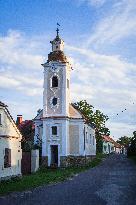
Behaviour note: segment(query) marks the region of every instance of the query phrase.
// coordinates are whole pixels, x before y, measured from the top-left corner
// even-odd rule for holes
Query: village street
[[[62,183],[59,183],[55,185],[51,185],[38,188],[32,191],[28,191],[24,193],[15,194],[5,197],[0,197],[0,205],[136,205],[136,165],[130,160],[125,156],[115,154],[117,155],[112,155],[106,159],[98,166],[76,176],[72,179],[70,179]]]

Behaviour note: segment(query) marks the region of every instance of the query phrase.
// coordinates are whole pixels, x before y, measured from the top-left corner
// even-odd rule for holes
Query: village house
[[[120,145],[120,144],[113,140],[114,139],[109,136],[102,136],[103,144],[103,153],[105,154],[109,154],[114,152],[115,153],[119,153],[117,154],[123,153],[124,155],[124,150],[123,146]]]
[[[114,146],[113,139],[111,137],[107,136],[102,136],[103,144],[103,153],[105,154],[109,154],[113,152],[114,152]]]
[[[20,176],[21,174],[21,161],[22,157],[21,142],[22,136],[17,127],[7,107],[8,106],[1,102],[0,103],[0,180],[7,179],[11,177]]]
[[[114,141],[113,144],[114,142],[114,152],[119,154],[122,153],[122,148],[120,144]]]
[[[96,153],[96,147],[95,130],[92,124],[88,124],[86,120],[82,114],[72,105],[70,97],[70,77],[72,68],[70,63],[68,59],[65,55],[63,51],[64,47],[64,42],[59,36],[59,31],[57,28],[57,34],[54,40],[50,42],[52,46],[52,52],[49,53],[47,62],[42,65],[44,69],[44,81],[43,104],[43,109],[38,111],[37,115],[34,119],[35,125],[35,144],[40,143],[42,144],[42,162],[44,166],[50,166],[52,165],[61,166],[80,165],[90,161],[95,157]]]

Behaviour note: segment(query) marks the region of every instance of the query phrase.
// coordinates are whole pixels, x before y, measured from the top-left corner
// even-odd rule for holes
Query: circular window
[[[52,100],[52,102],[53,106],[57,105],[57,98],[55,96]]]

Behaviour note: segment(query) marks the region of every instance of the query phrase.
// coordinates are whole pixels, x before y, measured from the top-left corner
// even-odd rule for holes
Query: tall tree
[[[128,153],[127,151],[129,157],[130,156],[136,156],[136,131],[133,132],[133,137],[131,139],[131,144],[128,149]]]
[[[102,135],[109,135],[110,133],[109,129],[107,128],[105,124],[108,119],[109,119],[108,116],[103,114],[100,110],[95,110],[94,112],[94,107],[88,103],[87,102],[86,100],[81,100],[83,101],[80,101],[76,103],[74,103],[74,105],[84,116],[88,122],[94,125],[95,125],[95,130],[97,146],[97,152],[102,152]]]
[[[123,136],[124,137],[120,137],[117,141],[117,143],[118,143],[125,146],[126,147],[128,147],[131,142],[131,137]]]

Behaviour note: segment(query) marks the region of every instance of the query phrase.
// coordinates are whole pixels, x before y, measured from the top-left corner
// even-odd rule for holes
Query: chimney
[[[17,124],[18,125],[22,123],[22,115],[17,115],[16,125]]]

